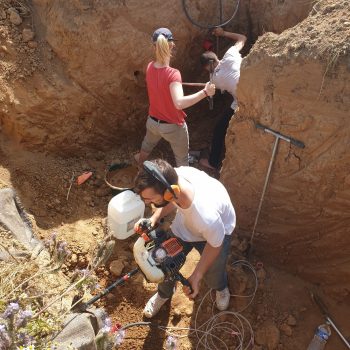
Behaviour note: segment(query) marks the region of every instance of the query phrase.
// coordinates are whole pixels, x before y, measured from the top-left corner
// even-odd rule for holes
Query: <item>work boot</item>
[[[169,298],[164,298],[160,297],[158,293],[157,293],[151,297],[148,301],[143,311],[144,316],[148,318],[150,318],[154,317]]]
[[[230,292],[227,286],[226,288],[221,291],[216,291],[216,306],[218,310],[223,311],[227,309],[229,305],[230,297]]]

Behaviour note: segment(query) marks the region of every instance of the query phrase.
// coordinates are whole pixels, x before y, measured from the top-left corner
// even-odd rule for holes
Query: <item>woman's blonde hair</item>
[[[154,43],[155,47],[155,51],[156,61],[164,65],[171,56],[171,49],[168,41],[165,37],[164,35],[160,34],[158,37],[156,42]]]

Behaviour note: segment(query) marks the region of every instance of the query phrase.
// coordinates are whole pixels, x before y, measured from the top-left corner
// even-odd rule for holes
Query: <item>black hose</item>
[[[182,0],[183,9],[188,20],[194,25],[199,27],[203,29],[211,29],[219,27],[222,27],[229,23],[235,16],[237,13],[239,7],[240,1],[241,0],[237,0],[237,4],[235,9],[232,15],[227,21],[223,22],[222,21],[222,17],[221,19],[220,17],[220,23],[213,25],[205,25],[195,22],[191,17],[187,9],[186,4],[186,0]],[[222,11],[222,0],[220,0],[220,15],[221,18]]]

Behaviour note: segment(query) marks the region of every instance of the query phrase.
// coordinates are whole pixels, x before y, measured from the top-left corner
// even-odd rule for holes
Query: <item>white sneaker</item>
[[[147,303],[143,311],[144,316],[148,318],[150,318],[154,317],[169,298],[164,298],[160,297],[158,293],[157,293],[151,297]]]
[[[227,286],[226,288],[221,291],[216,291],[216,306],[218,310],[223,311],[227,309],[229,305],[230,297],[230,292]]]

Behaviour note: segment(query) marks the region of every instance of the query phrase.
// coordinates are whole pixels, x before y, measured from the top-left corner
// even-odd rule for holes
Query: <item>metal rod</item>
[[[265,126],[258,123],[256,125],[257,128],[264,130],[264,131],[282,139],[285,141],[290,143],[300,148],[305,148],[305,144],[301,141],[295,139],[289,136],[285,135],[284,135]]]
[[[330,314],[326,306],[321,298],[318,294],[311,292],[311,297],[316,304],[319,308],[322,314],[325,318],[326,319],[326,323],[327,321],[337,333],[349,349],[350,349],[350,344],[347,340],[342,334],[335,324],[333,320],[331,319]]]
[[[333,328],[337,333],[339,336],[343,341],[347,347],[349,350],[350,348],[350,344],[347,340],[342,334],[336,326],[332,320],[329,316],[326,316],[326,320]]]
[[[264,197],[268,183],[271,171],[275,156],[277,148],[279,141],[280,137],[276,137],[274,144],[271,158],[266,177],[262,193],[260,200],[258,209],[253,228],[252,235],[251,233],[250,245],[252,245],[252,243],[255,233],[255,231],[260,213]]]
[[[275,142],[273,148],[272,154],[263,189],[259,204],[258,209],[253,228],[249,244],[249,249],[248,254],[250,255],[252,251],[252,243],[254,236],[260,213],[264,197],[268,183],[272,167],[277,149],[278,144],[280,139],[290,143],[300,148],[304,148],[305,144],[302,142],[291,137],[284,135],[269,128],[258,123],[255,123],[256,128],[260,129],[275,136]]]
[[[194,83],[182,82],[182,85],[187,86],[201,87],[205,87],[206,84],[204,83]]]
[[[214,68],[214,61],[212,60],[209,61],[210,66],[210,70],[209,75],[210,83],[212,83]],[[209,101],[209,110],[213,110],[213,96],[210,96]]]

